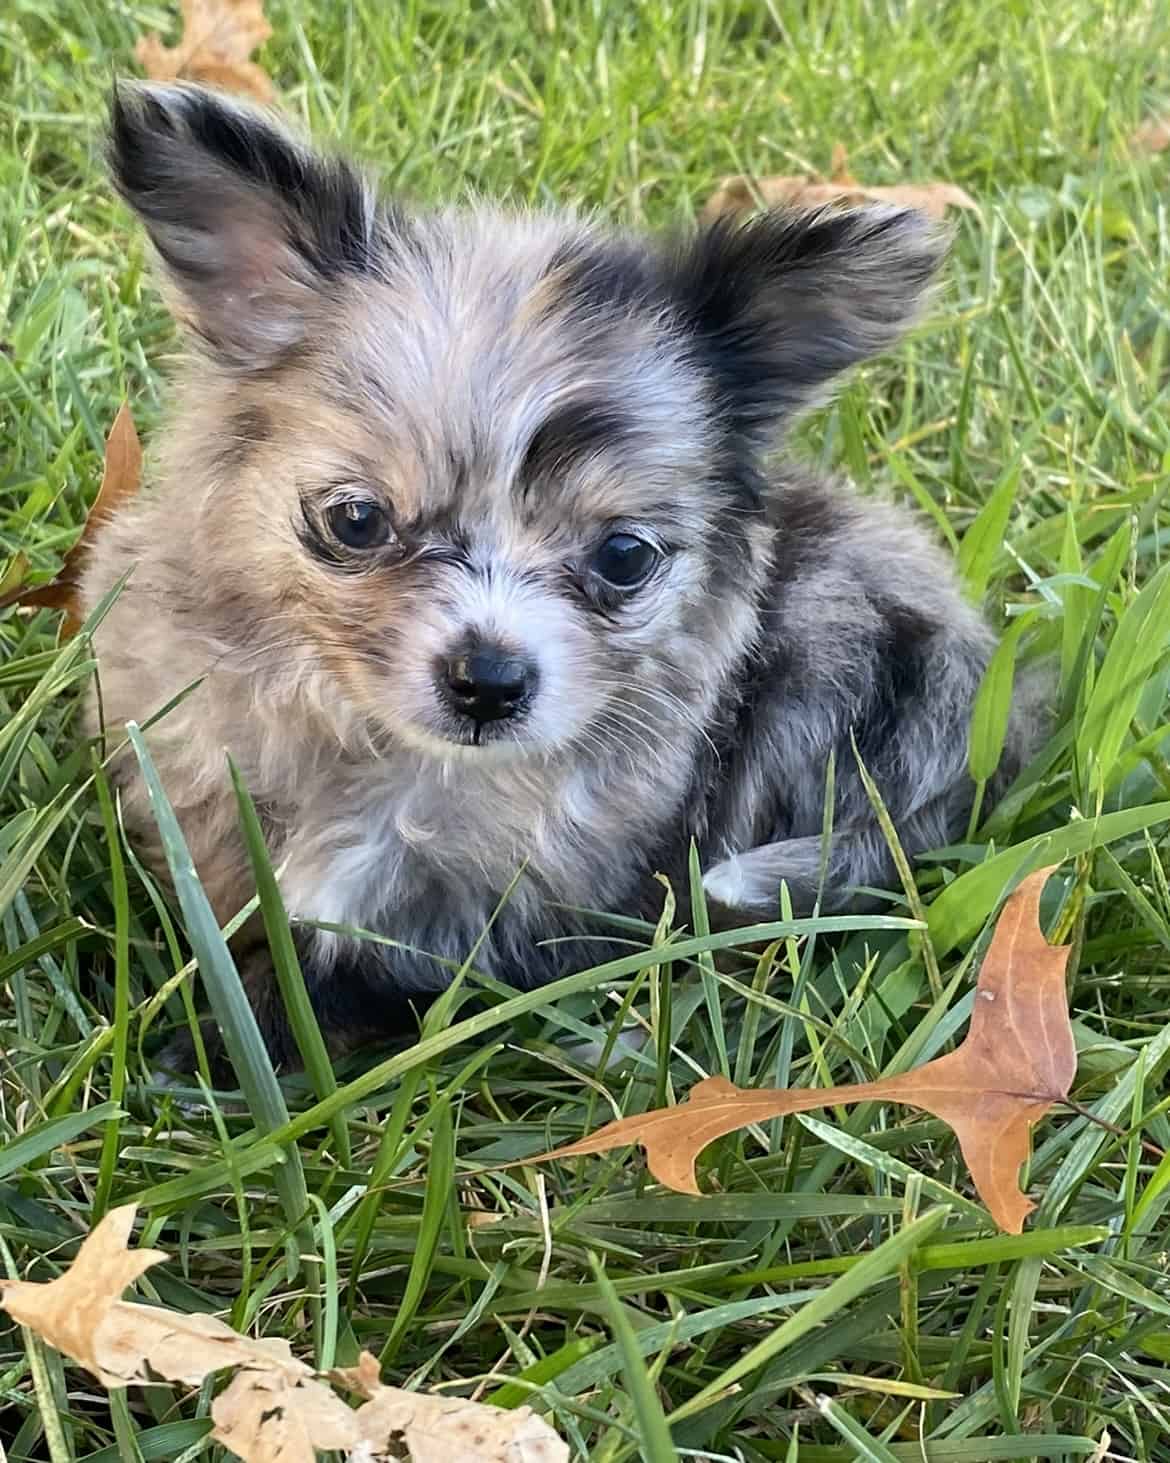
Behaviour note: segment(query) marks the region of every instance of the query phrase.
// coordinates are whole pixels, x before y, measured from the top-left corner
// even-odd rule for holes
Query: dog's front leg
[[[880,906],[872,891],[898,887],[894,858],[877,821],[858,826],[833,831],[826,860],[823,837],[811,836],[788,839],[742,851],[713,864],[703,876],[704,891],[715,904],[741,918],[768,920],[778,917],[781,883],[786,884],[795,914],[807,915],[817,904],[824,913],[860,912]],[[946,842],[951,834],[954,815],[954,798],[948,795],[936,799],[902,822],[898,830],[901,846],[909,858]]]

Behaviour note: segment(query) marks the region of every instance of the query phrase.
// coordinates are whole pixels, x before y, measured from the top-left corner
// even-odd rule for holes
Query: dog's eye
[[[648,578],[659,558],[659,552],[652,544],[631,534],[615,533],[607,538],[595,551],[592,561],[593,571],[610,585],[625,589],[635,589]]]
[[[329,509],[327,515],[330,528],[338,540],[347,547],[359,550],[374,548],[385,544],[391,536],[389,523],[386,513],[376,504],[366,500],[354,499],[336,504]]]

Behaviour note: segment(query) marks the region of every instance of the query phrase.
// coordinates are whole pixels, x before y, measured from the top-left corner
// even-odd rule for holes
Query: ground
[[[1051,653],[1061,665],[1059,730],[1005,807],[984,809],[966,841],[916,870],[930,932],[796,935],[725,970],[707,957],[576,982],[518,1017],[496,1006],[374,1066],[354,1061],[318,1085],[293,1080],[253,1118],[228,1105],[188,1112],[149,1082],[150,1056],[194,990],[192,942],[209,978],[231,979],[210,935],[167,911],[117,837],[117,814],[78,734],[77,695],[90,668],[84,638],[58,653],[53,612],[0,614],[0,1272],[49,1279],[109,1205],[135,1200],[151,1242],[173,1254],[142,1291],[180,1310],[212,1310],[323,1365],[371,1347],[393,1379],[541,1410],[583,1459],[890,1459],[1170,1459],[1167,1108],[1170,764],[1164,723],[1170,618],[1157,574],[1167,537],[1170,152],[1147,157],[1126,144],[1141,119],[1170,110],[1170,8],[1152,3],[1009,0],[950,6],[864,0],[478,0],[271,5],[273,38],[261,54],[290,112],[380,167],[388,186],[428,200],[473,190],[523,203],[573,199],[625,224],[679,225],[727,173],[826,170],[836,143],[865,183],[950,180],[971,193],[942,295],[915,339],[858,378],[802,432],[801,451],[920,508],[958,549],[970,587],[1026,654]],[[23,551],[35,576],[53,572],[93,499],[105,430],[126,398],[149,441],[173,332],[147,273],[142,240],[102,177],[99,137],[106,92],[144,30],[175,28],[169,5],[9,0],[0,19],[0,566]],[[841,1109],[724,1138],[703,1157],[700,1200],[656,1188],[631,1151],[541,1169],[492,1167],[675,1097],[711,1072],[754,1085],[856,1081],[934,1055],[962,1032],[985,926],[1026,857],[1064,865],[1044,900],[1048,931],[1073,943],[1069,988],[1081,1061],[1074,1096],[1085,1112],[1058,1111],[1038,1129],[1026,1186],[1041,1203],[1021,1238],[999,1235],[977,1205],[947,1129],[904,1108]],[[211,1388],[112,1395],[23,1333],[0,1326],[0,1458],[186,1460],[204,1452]],[[866,1259],[921,1214],[950,1202],[943,1227],[894,1268]],[[624,1023],[649,1030],[649,1045],[606,1066],[580,1042],[615,1037]],[[994,695],[972,737],[976,766],[994,763]],[[667,931],[703,926],[687,889]]]

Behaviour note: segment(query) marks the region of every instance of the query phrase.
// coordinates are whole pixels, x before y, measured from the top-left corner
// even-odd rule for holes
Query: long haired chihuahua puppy
[[[952,567],[908,514],[765,458],[785,428],[845,370],[891,345],[920,308],[945,248],[935,227],[914,211],[776,212],[666,245],[608,231],[569,213],[409,212],[377,200],[355,168],[311,153],[264,116],[196,88],[122,88],[113,102],[111,157],[116,187],[146,225],[191,349],[152,486],[99,536],[85,586],[88,609],[129,569],[133,574],[96,636],[105,726],[143,719],[198,682],[147,736],[211,902],[226,920],[252,892],[225,753],[236,761],[261,813],[319,1020],[335,1051],[403,1031],[404,1005],[444,986],[522,871],[475,958],[481,971],[526,988],[605,958],[591,911],[656,914],[662,873],[684,878],[691,840],[701,851],[707,892],[729,920],[775,917],[783,882],[798,908],[842,906],[895,873],[857,764],[868,769],[909,855],[950,841],[964,825],[973,792],[966,768],[967,719],[994,637],[961,596]],[[263,952],[242,960],[250,995],[275,1060],[298,1061]],[[128,825],[162,865],[147,800],[131,758],[120,769]],[[1019,767],[1030,720],[1021,710],[1011,726],[1001,777]],[[836,766],[830,841],[822,839],[829,760]],[[373,930],[393,943],[363,941],[320,924]]]

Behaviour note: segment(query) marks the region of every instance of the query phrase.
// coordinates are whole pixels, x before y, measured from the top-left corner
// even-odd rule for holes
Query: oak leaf
[[[844,150],[834,148],[830,180],[808,175],[772,176],[757,179],[742,175],[726,177],[705,205],[699,217],[706,223],[721,216],[751,211],[761,203],[766,207],[793,206],[811,209],[829,205],[853,205],[875,202],[917,209],[936,219],[943,219],[949,207],[977,211],[978,205],[961,187],[945,182],[868,187],[859,183],[849,175]]]
[[[365,1352],[357,1369],[329,1374],[332,1380],[367,1398],[355,1411],[281,1339],[256,1340],[238,1334],[214,1316],[184,1314],[120,1299],[124,1289],[151,1267],[169,1258],[159,1250],[127,1250],[136,1208],[130,1205],[112,1210],[82,1243],[76,1258],[59,1278],[45,1283],[0,1279],[0,1307],[112,1388],[169,1380],[196,1386],[209,1374],[232,1367],[236,1374],[212,1404],[213,1437],[246,1463],[315,1463],[318,1450],[347,1450],[352,1463],[384,1463],[407,1457],[415,1463],[568,1463],[568,1447],[528,1408],[508,1410],[446,1397],[406,1392],[381,1384],[377,1361]]]
[[[197,82],[216,89],[248,95],[264,103],[272,101],[273,87],[270,77],[250,56],[273,32],[263,13],[263,0],[181,0],[183,31],[176,47],[165,47],[156,32],[138,39],[134,53],[150,80],[167,82],[177,80]]]
[[[710,1077],[692,1088],[685,1103],[612,1122],[586,1138],[526,1161],[535,1162],[604,1152],[636,1142],[643,1147],[651,1174],[668,1189],[698,1195],[694,1161],[710,1141],[740,1128],[783,1115],[859,1101],[895,1101],[927,1111],[953,1128],[977,1191],[1001,1229],[1018,1234],[1034,1205],[1018,1188],[1019,1167],[1028,1155],[1030,1130],[1056,1103],[1066,1099],[1077,1066],[1064,980],[1069,947],[1048,945],[1039,924],[1039,896],[1053,868],[1032,873],[1005,903],[976,985],[973,1013],[966,1038],[955,1051],[908,1072],[873,1082],[820,1089],[741,1089],[723,1077]]]
[[[0,609],[14,605],[65,610],[60,634],[63,640],[75,636],[82,624],[79,590],[82,573],[96,535],[123,502],[137,494],[141,479],[142,451],[129,406],[124,403],[118,411],[106,441],[103,474],[98,494],[78,538],[66,555],[60,571],[49,583],[30,588],[18,584],[6,593],[0,593]]]

